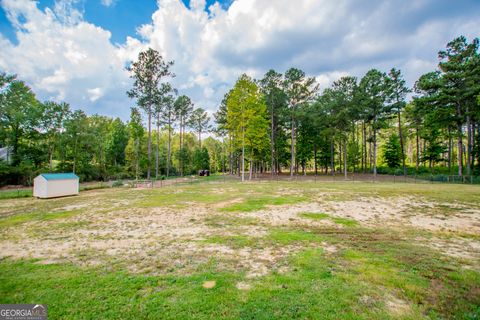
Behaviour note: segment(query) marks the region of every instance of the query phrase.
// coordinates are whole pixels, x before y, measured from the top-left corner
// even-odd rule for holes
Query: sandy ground
[[[471,260],[473,265],[477,267],[480,260],[480,242],[464,235],[480,235],[480,209],[469,208],[458,205],[433,203],[412,197],[366,198],[346,201],[320,201],[281,206],[270,206],[263,210],[247,213],[234,213],[238,217],[258,220],[258,224],[214,226],[208,223],[208,218],[229,214],[219,213],[218,209],[240,201],[236,199],[211,205],[197,204],[183,209],[161,208],[143,208],[129,206],[133,200],[122,199],[109,203],[79,201],[54,209],[58,211],[82,210],[83,212],[68,219],[26,223],[4,230],[0,238],[0,258],[40,258],[39,263],[72,262],[86,265],[107,264],[124,264],[130,271],[156,274],[170,272],[187,273],[212,260],[227,268],[234,268],[245,272],[249,278],[262,276],[274,270],[281,272],[286,270],[286,258],[292,253],[304,248],[297,245],[232,247],[225,244],[206,242],[214,236],[245,236],[256,240],[268,234],[269,228],[314,225],[344,228],[329,219],[314,220],[303,217],[301,213],[326,213],[331,216],[353,219],[368,227],[408,228],[433,233],[451,232],[452,238],[418,236],[417,241],[452,257]],[[326,243],[315,245],[323,248],[326,254],[335,254],[340,248]],[[248,284],[238,283],[240,289],[248,288]],[[450,214],[445,215],[445,207]],[[3,207],[5,212],[10,209]]]

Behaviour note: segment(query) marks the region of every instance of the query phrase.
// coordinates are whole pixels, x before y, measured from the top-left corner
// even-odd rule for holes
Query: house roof
[[[66,180],[79,179],[79,177],[73,173],[45,173],[39,175],[41,176],[47,180]]]

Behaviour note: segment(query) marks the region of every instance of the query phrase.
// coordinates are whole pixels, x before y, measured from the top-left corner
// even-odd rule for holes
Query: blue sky
[[[133,0],[120,0],[112,1],[110,6],[105,5],[99,0],[84,0],[79,2],[75,5],[83,11],[85,20],[110,31],[112,34],[112,41],[116,43],[123,43],[128,35],[135,35],[137,27],[150,22],[152,14],[158,8],[156,0],[143,0],[139,1]],[[0,32],[10,40],[16,43],[15,30],[8,19],[5,11],[0,7]],[[42,10],[46,8],[53,8],[55,4],[55,0],[40,0],[37,7]],[[218,2],[220,2],[224,8],[228,8],[232,0],[223,0]],[[206,11],[215,2],[214,0],[206,0]],[[181,0],[188,8],[190,0]]]
[[[127,119],[130,107],[136,104],[124,94],[131,87],[131,80],[124,68],[125,64],[135,59],[140,51],[150,47],[159,51],[167,60],[176,60],[173,69],[177,77],[171,80],[180,93],[191,96],[196,105],[214,112],[225,93],[243,72],[257,78],[261,77],[271,67],[282,73],[290,67],[298,67],[317,79],[323,90],[341,76],[350,75],[361,77],[370,67],[386,71],[393,67],[401,69],[409,85],[413,85],[420,75],[435,69],[438,62],[437,54],[454,36],[465,35],[469,40],[480,35],[480,1],[476,0],[368,0],[363,1],[353,0],[226,0],[217,3],[213,0],[163,0],[155,1],[113,0],[0,0],[0,71],[16,74],[30,85],[41,100],[67,101],[74,109],[81,108],[90,114],[98,113]]]

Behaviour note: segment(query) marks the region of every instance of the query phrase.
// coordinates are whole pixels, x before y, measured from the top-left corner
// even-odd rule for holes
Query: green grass
[[[0,262],[0,303],[6,303],[43,303],[48,305],[50,319],[88,319],[92,318],[113,319],[210,319],[214,318],[231,319],[311,319],[315,318],[328,319],[390,319],[389,314],[378,301],[376,309],[366,305],[357,304],[359,300],[369,289],[359,284],[352,284],[334,273],[334,265],[326,260],[320,250],[307,250],[291,258],[289,262],[293,271],[284,274],[274,273],[259,281],[251,281],[251,290],[238,290],[235,286],[238,281],[250,282],[242,274],[217,271],[214,264],[202,272],[186,276],[153,276],[133,275],[120,271],[97,268],[81,268],[70,265],[38,265],[30,261],[11,262],[7,261]],[[204,289],[202,285],[205,280],[217,282],[213,289]]]
[[[271,231],[267,238],[272,241],[284,245],[291,244],[301,242],[321,242],[323,239],[321,235],[314,233],[310,231],[302,230],[277,229]]]
[[[430,238],[480,240],[477,236],[453,232],[446,234],[409,228],[392,229],[387,226],[366,227],[359,225],[357,221],[325,213],[303,212],[298,216],[312,220],[294,219],[284,224],[271,225],[257,212],[273,205],[289,205],[311,201],[342,201],[365,197],[372,200],[409,196],[435,203],[435,212],[448,216],[455,213],[455,204],[462,204],[474,209],[480,205],[480,186],[415,184],[280,182],[240,183],[215,178],[156,189],[140,190],[114,189],[83,193],[77,197],[46,200],[18,199],[0,201],[0,240],[18,241],[26,234],[41,242],[62,237],[66,241],[79,241],[70,237],[70,231],[82,229],[97,231],[101,224],[115,218],[113,210],[136,209],[136,216],[155,207],[170,209],[192,208],[191,225],[206,226],[208,231],[197,238],[179,239],[214,248],[218,245],[219,251],[197,252],[188,252],[188,261],[204,261],[189,269],[176,267],[176,261],[159,269],[149,260],[142,261],[142,266],[153,266],[134,273],[126,270],[131,261],[120,255],[111,257],[81,242],[73,263],[65,263],[44,265],[33,260],[0,259],[0,303],[44,303],[48,305],[50,318],[55,319],[387,319],[480,319],[480,274],[477,260],[468,260],[453,258],[419,243],[418,237]],[[255,251],[251,258],[253,265],[285,250],[291,250],[271,263],[268,274],[253,278],[248,276],[249,264],[235,256],[224,257],[220,246],[227,246],[239,255]],[[84,215],[90,219],[67,219],[93,208],[67,210],[63,207],[95,203],[94,214]],[[145,250],[148,255],[164,259],[153,244]],[[162,250],[171,245],[154,236],[148,242],[162,243]],[[216,281],[215,287],[209,290],[202,287],[203,281]],[[197,206],[209,214],[200,218],[194,216]],[[94,239],[110,240],[111,234],[95,234]],[[171,251],[171,255],[183,264],[181,252]],[[95,267],[84,267],[93,260],[101,262]],[[335,223],[324,224],[312,221],[326,219]],[[248,289],[237,289],[238,282],[247,285]],[[399,310],[393,310],[391,305],[400,302]],[[265,231],[254,237],[255,228]],[[127,200],[121,207],[114,207],[118,202]],[[24,226],[28,222],[48,222]],[[137,259],[143,259],[141,251]]]
[[[343,225],[349,227],[357,226],[358,222],[355,220],[346,218],[338,217],[333,217],[328,214],[324,213],[300,213],[300,216],[311,219],[316,220],[318,220],[329,219],[337,224]]]
[[[17,190],[10,190],[0,191],[0,200],[3,199],[8,199],[21,198],[32,197],[33,191],[30,189],[21,189]]]
[[[300,216],[311,219],[317,220],[321,220],[326,219],[330,217],[328,214],[324,213],[300,213]]]
[[[338,224],[340,224],[348,227],[357,226],[358,224],[359,223],[355,220],[346,218],[336,217],[331,217],[332,221]]]
[[[259,244],[258,240],[255,238],[242,235],[239,235],[235,236],[213,236],[205,240],[206,243],[220,244],[228,246],[233,248],[254,247]]]
[[[271,205],[279,205],[294,204],[305,201],[307,197],[299,196],[264,196],[255,198],[249,198],[240,203],[236,203],[226,207],[221,210],[227,212],[249,212],[261,210]]]
[[[28,222],[37,221],[48,221],[56,219],[61,219],[70,217],[78,214],[81,210],[72,210],[70,211],[53,212],[39,213],[36,212],[32,213],[19,214],[10,216],[2,217],[0,219],[0,228],[5,227],[10,227],[14,226]]]

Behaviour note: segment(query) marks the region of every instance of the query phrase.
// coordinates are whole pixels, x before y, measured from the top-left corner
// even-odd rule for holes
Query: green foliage
[[[209,170],[210,168],[210,160],[209,153],[206,147],[201,147],[203,148],[198,148],[194,150],[193,157],[193,163],[194,171],[196,172],[199,170]]]
[[[383,156],[384,160],[388,166],[388,167],[393,168],[397,168],[401,165],[402,161],[402,153],[401,149],[400,140],[397,134],[391,134],[388,139],[385,145],[384,144]]]
[[[252,79],[243,74],[237,81],[234,87],[229,93],[226,103],[227,111],[227,126],[230,136],[235,137],[233,140],[233,146],[241,155],[243,164],[245,158],[249,158],[251,162],[257,159],[263,159],[269,148],[268,126],[269,126],[265,101],[258,87]]]

